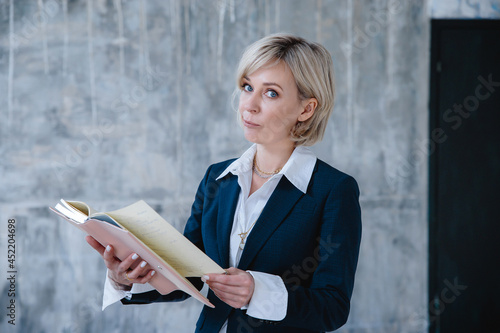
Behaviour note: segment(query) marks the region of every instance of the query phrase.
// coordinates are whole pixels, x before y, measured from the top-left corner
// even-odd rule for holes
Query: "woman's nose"
[[[253,113],[258,112],[260,111],[259,100],[258,102],[259,95],[254,92],[253,92],[249,94],[242,93],[240,97],[240,108],[244,111],[252,112]]]

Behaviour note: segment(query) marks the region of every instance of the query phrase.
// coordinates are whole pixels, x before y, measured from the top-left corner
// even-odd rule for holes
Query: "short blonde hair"
[[[267,36],[255,42],[246,48],[239,63],[236,75],[237,88],[241,89],[243,78],[251,74],[265,65],[274,65],[283,60],[292,71],[299,93],[299,99],[317,98],[318,104],[312,117],[303,122],[298,122],[291,131],[291,138],[297,146],[302,145],[310,146],[322,140],[328,120],[333,109],[335,93],[335,89],[332,58],[329,52],[321,45],[291,34],[280,33]]]

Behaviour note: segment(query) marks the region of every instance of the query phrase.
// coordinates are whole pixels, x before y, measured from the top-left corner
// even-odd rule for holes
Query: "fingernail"
[[[201,278],[202,281],[205,282],[208,280],[209,280],[209,276],[207,275],[203,275]]]
[[[107,245],[106,247],[106,251],[109,252],[110,252],[111,248],[110,245]]]
[[[143,268],[148,264],[144,261],[143,260],[140,266],[142,268]]]
[[[155,271],[152,271],[151,274],[152,277],[155,273]]]
[[[138,258],[138,256],[135,252],[134,255],[132,257],[133,261],[134,260]]]

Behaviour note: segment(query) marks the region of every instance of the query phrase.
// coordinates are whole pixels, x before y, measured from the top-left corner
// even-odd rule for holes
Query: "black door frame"
[[[429,132],[428,136],[429,140],[433,140],[433,130],[439,127],[439,121],[440,113],[438,109],[439,105],[440,69],[440,58],[441,33],[443,30],[458,29],[486,29],[497,28],[499,23],[499,19],[431,19],[430,85],[429,106]],[[429,330],[430,333],[437,333],[437,325],[439,322],[439,316],[431,309],[434,305],[434,295],[439,294],[438,285],[438,263],[437,259],[438,249],[437,237],[438,223],[437,217],[438,213],[437,201],[438,197],[438,182],[437,177],[439,168],[437,156],[440,148],[438,143],[436,143],[434,152],[429,155],[429,185],[428,192],[429,198],[428,205],[428,228],[429,252],[428,275],[428,312],[430,321]]]

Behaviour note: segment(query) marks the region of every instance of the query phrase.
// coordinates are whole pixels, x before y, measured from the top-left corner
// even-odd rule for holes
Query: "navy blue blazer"
[[[288,304],[286,317],[277,323],[249,317],[243,310],[233,308],[218,299],[211,290],[207,296],[216,308],[204,307],[196,325],[196,332],[217,333],[228,318],[228,333],[239,332],[319,332],[335,330],[344,324],[348,318],[361,237],[361,213],[359,203],[359,190],[355,179],[318,159],[305,195],[284,176],[281,179],[248,237],[238,267],[243,270],[259,271],[281,276],[288,291]],[[221,179],[215,180],[234,160],[228,160],[209,167],[199,186],[191,212],[183,234],[222,267],[227,268],[229,264],[229,239],[240,189],[236,176],[230,173]],[[179,290],[164,296],[155,291],[135,295],[130,300],[122,299],[123,304],[134,304],[187,299],[187,295]],[[190,279],[200,290],[203,284],[199,278]]]

